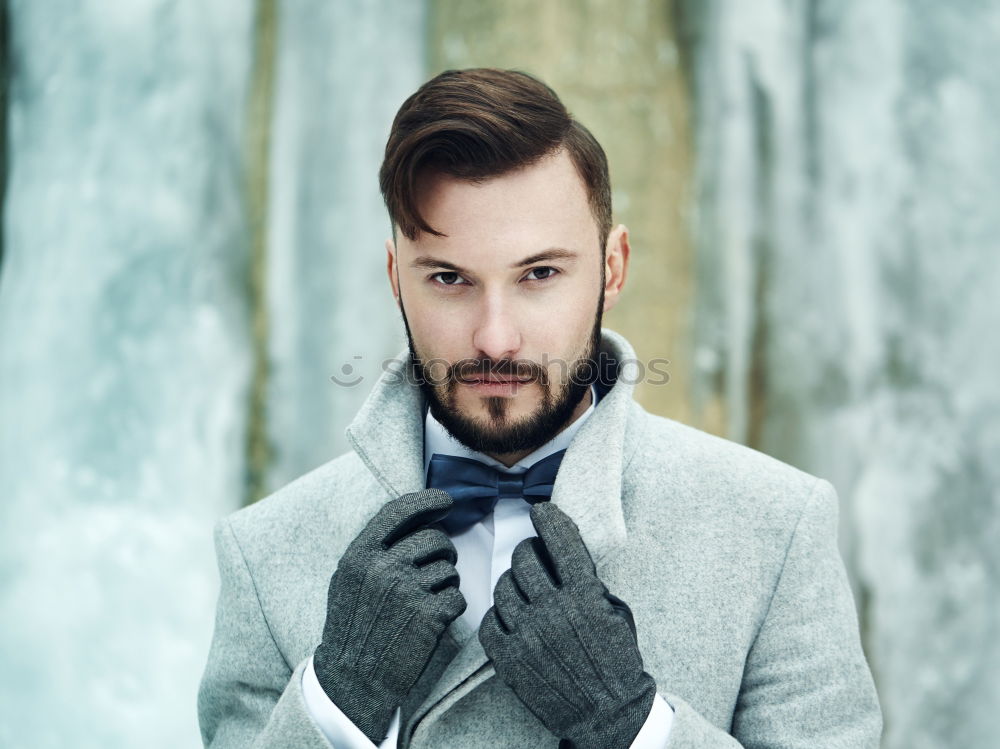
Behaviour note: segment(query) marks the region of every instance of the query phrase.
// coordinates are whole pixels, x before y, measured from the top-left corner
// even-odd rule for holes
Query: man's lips
[[[532,378],[524,377],[514,377],[473,375],[462,379],[466,382],[487,383],[525,383],[531,381]]]

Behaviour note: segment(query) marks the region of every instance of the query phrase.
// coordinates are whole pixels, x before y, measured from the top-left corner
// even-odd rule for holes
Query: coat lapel
[[[418,386],[412,380],[409,351],[403,351],[390,363],[346,431],[347,438],[363,462],[393,498],[425,488],[423,457],[424,429],[422,395]]]
[[[598,562],[627,539],[621,497],[623,467],[635,446],[628,429],[633,406],[632,395],[637,364],[634,352],[625,339],[612,331],[604,330],[602,334],[602,350],[614,358],[613,386],[600,400],[595,410],[579,430],[568,448],[557,475],[551,500],[575,521],[594,560]]]
[[[641,436],[632,396],[638,365],[632,348],[620,334],[602,329],[601,349],[611,358],[613,372],[611,386],[570,443],[557,475],[551,500],[575,521],[596,563],[627,540],[621,500],[622,473]],[[348,428],[347,436],[360,458],[392,497],[424,488],[423,453],[423,407],[421,390],[408,376],[411,365],[408,351],[404,351],[391,363]],[[431,710],[464,684],[463,694],[494,674],[475,633],[458,619],[450,626],[448,634],[460,648],[422,704],[412,713],[403,730],[402,746],[408,745],[415,729]]]

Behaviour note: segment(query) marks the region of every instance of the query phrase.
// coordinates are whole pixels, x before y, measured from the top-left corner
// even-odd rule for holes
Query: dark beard
[[[567,373],[567,382],[555,384],[558,389],[555,393],[546,371],[534,363],[519,361],[465,360],[451,365],[441,386],[434,386],[435,380],[417,354],[402,302],[400,306],[412,361],[413,374],[434,417],[456,440],[475,451],[495,455],[530,452],[545,444],[564,428],[599,373],[597,359],[600,342],[604,295],[603,283],[593,327],[585,354],[574,362]],[[514,374],[531,376],[542,392],[541,404],[534,414],[516,421],[508,420],[507,415],[510,399],[496,396],[485,397],[485,404],[489,419],[488,425],[467,417],[460,412],[456,404],[459,379],[474,373],[488,371],[498,374]],[[438,392],[442,386],[445,391],[443,400]]]

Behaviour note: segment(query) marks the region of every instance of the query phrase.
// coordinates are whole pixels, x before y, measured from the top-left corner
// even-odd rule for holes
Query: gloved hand
[[[485,614],[478,636],[498,675],[553,734],[572,743],[577,749],[613,749],[629,747],[647,719],[656,694],[655,680],[644,669],[628,607],[610,593],[597,576],[595,566],[574,522],[549,501],[532,506],[531,518],[539,537],[522,540],[514,549],[511,569],[500,576],[494,591],[494,606]]]
[[[467,608],[459,589],[455,546],[441,529],[426,527],[445,516],[454,503],[449,495],[439,490],[425,490],[400,497],[387,503],[347,547],[329,584],[327,616],[321,641],[314,654],[314,668],[320,685],[337,707],[377,745],[385,738],[392,715],[423,671],[445,628]]]

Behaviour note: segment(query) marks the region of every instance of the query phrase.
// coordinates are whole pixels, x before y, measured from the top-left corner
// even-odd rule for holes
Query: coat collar
[[[624,337],[604,328],[601,333],[600,377],[597,384],[602,396],[595,409],[572,440],[560,467],[551,500],[576,522],[596,562],[625,540],[625,525],[621,502],[622,473],[637,442],[636,405],[632,397],[638,366],[634,350]],[[423,450],[423,398],[419,387],[413,380],[410,354],[405,349],[389,365],[347,429],[348,440],[364,463],[391,497],[421,490],[425,485]]]

